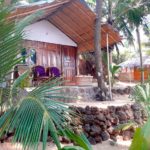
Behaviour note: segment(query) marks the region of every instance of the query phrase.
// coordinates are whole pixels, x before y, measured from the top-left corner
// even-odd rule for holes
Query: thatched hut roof
[[[42,10],[44,11],[43,15],[35,20],[37,21],[42,19],[46,19],[58,28],[75,42],[77,43],[80,52],[85,51],[92,51],[94,48],[94,24],[96,16],[94,12],[89,8],[84,0],[56,0],[50,3],[33,4],[19,7],[14,11],[13,12],[9,18],[12,19],[20,19],[33,13],[37,12],[38,10]],[[106,34],[109,34],[109,46],[113,46],[115,44],[119,42],[121,42],[122,37],[118,34],[120,33],[114,29],[111,25],[107,24],[102,24],[102,41],[101,39],[102,48],[106,48]]]
[[[140,67],[140,57],[134,57],[136,58],[132,58],[126,61],[119,64],[119,66],[121,66],[123,68],[129,68]],[[150,66],[150,56],[143,56],[143,65],[146,66]]]

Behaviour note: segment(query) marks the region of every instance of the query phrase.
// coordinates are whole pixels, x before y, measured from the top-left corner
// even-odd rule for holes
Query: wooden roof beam
[[[68,14],[65,13],[65,10],[69,8],[66,8],[71,5],[75,0],[73,0],[65,4],[59,8],[54,12],[48,16],[47,17],[49,21],[51,18],[51,17],[59,15],[58,14],[59,12],[61,16],[62,15],[65,16],[61,18],[65,18],[64,17],[68,20],[70,20],[67,22],[71,23],[70,22],[76,26],[75,28],[78,30],[80,30],[82,31],[78,31],[81,33],[83,31],[83,30],[79,28],[79,29],[78,28],[80,25],[76,22],[74,22],[76,21],[72,19],[74,18],[70,18]],[[81,34],[83,34],[87,36],[88,38],[89,36],[89,34],[85,32],[83,33]]]
[[[68,2],[64,4],[62,4],[64,5],[60,7],[55,11],[46,17],[48,19],[49,19],[53,16],[57,14],[57,13],[61,11],[66,7],[70,5],[73,1],[76,1],[74,0],[68,0]]]
[[[71,27],[66,24],[63,24],[65,23],[59,18],[57,18],[61,20],[58,21],[62,22],[60,23],[64,25],[62,26],[65,26],[66,29],[70,31],[72,35],[75,35],[75,39],[77,36],[80,40],[84,40],[75,32],[73,32],[75,31],[71,29]],[[51,20],[48,20],[53,24],[64,33],[64,29],[63,31],[62,27],[58,26],[59,25],[55,22],[56,21],[51,18]],[[75,41],[73,37],[74,36],[69,36],[71,35],[66,33],[67,36],[71,39],[78,45],[79,42],[77,40]],[[57,17],[58,17],[58,16],[57,15]]]
[[[71,37],[71,34],[76,34],[74,35],[80,39],[80,41],[85,42],[87,40],[84,39],[77,33],[63,20],[62,19],[62,18],[57,15],[58,16],[52,17],[50,17],[52,18],[48,20],[51,22],[63,32],[65,33],[64,30],[59,26],[61,25],[58,25],[58,22],[55,22],[56,18],[58,19],[60,23],[59,24],[66,26],[66,29],[70,30],[72,32],[69,34],[67,34],[72,40],[78,44],[79,42],[79,41],[75,41],[75,40],[72,35]]]

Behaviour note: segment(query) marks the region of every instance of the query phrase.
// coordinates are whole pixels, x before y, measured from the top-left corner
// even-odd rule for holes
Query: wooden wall
[[[119,73],[119,78],[118,76],[119,80],[119,81],[128,82],[134,81],[134,69],[132,68],[133,69],[125,68],[120,70],[122,71]]]
[[[122,81],[140,81],[141,79],[141,73],[140,68],[135,68],[137,67],[130,69],[127,68],[123,69],[122,69],[121,73],[119,75],[119,80]],[[144,80],[147,80],[150,74],[150,67],[148,66],[149,67],[145,67],[144,70]]]
[[[141,79],[141,72],[139,68],[134,68],[134,80],[136,81],[140,81]],[[149,75],[150,75],[150,68],[144,68],[144,79],[147,80]]]
[[[41,65],[45,67],[45,68],[50,67],[55,67],[59,68],[59,69],[63,74],[66,80],[72,81],[73,80],[75,75],[76,75],[76,58],[77,48],[75,47],[70,46],[66,46],[55,44],[48,43],[35,41],[25,40],[23,45],[27,50],[30,49],[35,49],[36,53],[36,59],[37,57],[36,64],[37,65]]]

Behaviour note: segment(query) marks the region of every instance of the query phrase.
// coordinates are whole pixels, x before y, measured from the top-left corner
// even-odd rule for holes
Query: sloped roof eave
[[[19,19],[23,18],[40,10],[44,11],[44,13],[35,21],[45,19],[49,21],[58,28],[69,37],[78,45],[79,51],[88,51],[92,49],[94,49],[94,27],[95,17],[96,17],[95,13],[91,11],[84,0],[55,0],[54,2],[50,3],[46,3],[38,5],[29,6],[23,7],[19,7],[8,17],[11,19]],[[113,45],[119,43],[122,39],[118,32],[114,29],[111,25],[102,23],[101,40],[101,42],[102,48],[106,47],[107,43],[106,42],[106,35],[109,34],[109,45]]]

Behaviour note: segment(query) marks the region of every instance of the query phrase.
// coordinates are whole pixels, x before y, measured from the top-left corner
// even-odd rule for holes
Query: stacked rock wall
[[[67,99],[62,99],[61,101],[69,103],[69,102],[84,101],[92,101],[96,100],[97,101],[101,101],[110,100],[108,90],[106,94],[106,96],[98,87],[90,86],[66,86],[65,88],[64,86],[61,92],[65,94],[63,95],[66,96],[66,93],[68,97],[71,97],[75,99],[71,99],[65,98]],[[131,87],[127,87],[125,88],[124,88],[120,89],[122,88],[117,89],[117,88],[112,89],[112,93],[115,94],[123,95],[125,94],[129,94],[131,91]]]
[[[143,110],[139,104],[135,104],[131,105],[126,105],[118,107],[111,106],[106,109],[103,109],[95,107],[90,107],[88,106],[84,108],[78,107],[79,108],[73,107],[73,108],[81,117],[81,121],[80,126],[82,126],[82,128],[85,134],[91,143],[92,144],[100,143],[101,142],[109,139],[110,138],[114,140],[116,140],[116,137],[119,135],[123,136],[124,141],[125,140],[127,140],[132,139],[135,128],[135,126],[139,124],[143,124],[147,117]],[[132,121],[132,125],[128,128],[126,130],[122,130],[122,127],[120,126],[130,123],[130,125]]]

